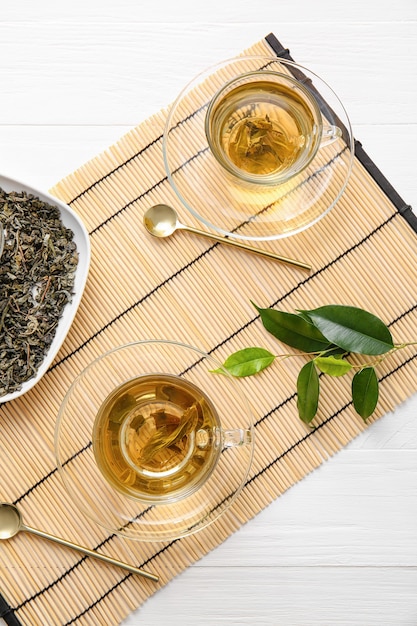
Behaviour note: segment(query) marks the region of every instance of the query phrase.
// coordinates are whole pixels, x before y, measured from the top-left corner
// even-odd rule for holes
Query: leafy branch
[[[411,345],[416,345],[416,342],[394,344],[390,331],[381,319],[371,313],[357,307],[340,305],[326,305],[312,310],[299,310],[294,314],[270,308],[261,308],[252,303],[258,312],[263,325],[268,332],[284,344],[296,349],[298,353],[275,355],[265,348],[257,347],[245,348],[234,353],[227,358],[222,369],[214,370],[216,374],[225,370],[234,377],[244,377],[258,374],[278,359],[284,359],[296,356],[303,356],[309,359],[300,369],[297,379],[297,405],[299,416],[302,421],[309,424],[315,416],[319,407],[320,384],[319,372],[334,377],[341,377],[353,371],[351,387],[353,405],[357,413],[366,421],[374,411],[378,403],[379,385],[375,368],[386,358],[396,351]],[[365,355],[372,358],[358,364],[350,362],[347,358],[354,354]]]

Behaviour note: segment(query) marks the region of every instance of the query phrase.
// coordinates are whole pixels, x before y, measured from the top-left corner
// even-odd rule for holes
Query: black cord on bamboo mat
[[[417,217],[413,212],[411,206],[406,203],[367,154],[359,141],[355,140],[355,155],[361,163],[395,206],[400,214],[407,222],[414,231],[417,232]]]
[[[414,231],[417,232],[417,216],[412,212],[412,207],[405,202],[391,184],[382,173],[363,148],[361,142],[355,140],[354,144],[355,156],[365,168],[374,180],[383,191]],[[284,47],[272,32],[264,38],[277,56],[284,58],[290,61],[294,61],[290,54],[289,49]],[[315,86],[311,85],[312,89]]]
[[[0,618],[2,618],[8,626],[22,626],[22,624],[15,614],[13,610],[0,592]]]

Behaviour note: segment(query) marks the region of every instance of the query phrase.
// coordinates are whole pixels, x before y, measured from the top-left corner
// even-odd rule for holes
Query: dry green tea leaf
[[[63,225],[58,209],[25,192],[6,192],[0,188],[0,221],[5,231],[5,241],[0,266],[0,396],[20,389],[21,385],[35,375],[52,342],[65,305],[71,301],[78,257],[72,231]]]

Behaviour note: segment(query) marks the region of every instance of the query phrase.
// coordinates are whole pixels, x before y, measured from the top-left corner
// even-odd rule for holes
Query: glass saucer
[[[306,68],[276,57],[252,56],[229,59],[206,70],[193,79],[179,95],[169,111],[163,138],[163,155],[166,172],[172,188],[186,209],[209,228],[231,237],[249,240],[273,240],[293,235],[311,226],[328,213],[342,195],[348,181],[352,166],[354,154],[353,138],[348,116],[340,100],[330,87],[318,76]],[[242,74],[255,71],[286,73],[302,82],[305,88],[313,94],[319,106],[325,125],[338,126],[341,130],[341,136],[328,145],[320,147],[313,159],[303,171],[284,183],[275,186],[244,183],[224,169],[210,151],[205,131],[206,113],[212,99],[227,82]]]
[[[55,432],[55,449],[58,471],[68,493],[80,512],[108,531],[129,539],[145,541],[167,541],[188,535],[202,529],[221,516],[235,500],[246,482],[253,455],[253,422],[250,408],[242,393],[241,385],[227,373],[215,359],[197,348],[172,341],[151,340],[132,343],[116,348],[94,360],[72,383],[60,407]],[[133,381],[162,376],[199,390],[217,415],[221,429],[213,429],[213,433],[221,432],[221,443],[215,452],[215,460],[209,472],[205,472],[197,488],[186,490],[180,496],[169,499],[160,496],[166,489],[163,476],[170,472],[160,471],[157,498],[142,498],[116,486],[99,468],[96,425],[99,412],[117,388]],[[134,415],[129,403],[134,396],[130,395],[118,400],[116,413],[112,413],[111,426],[104,440],[114,444],[113,432],[119,422],[121,432],[126,425],[125,416],[118,411],[128,410],[135,420],[145,410],[139,400],[135,399]],[[163,391],[173,404],[178,400],[178,389],[164,385]],[[170,409],[160,419],[166,421],[158,428],[172,428],[172,421],[165,420],[173,415]],[[201,436],[203,426],[198,426],[193,441],[193,453],[197,446],[197,436]],[[181,436],[175,440],[175,447],[183,444],[184,431],[181,426]],[[166,453],[176,455],[171,440]],[[172,431],[158,430],[155,435],[171,435]],[[132,482],[130,474],[124,483],[130,489]],[[225,374],[216,374],[210,371],[219,368]],[[195,466],[200,467],[202,462],[200,456]],[[202,418],[205,424],[206,406]],[[163,412],[158,407],[155,414]]]

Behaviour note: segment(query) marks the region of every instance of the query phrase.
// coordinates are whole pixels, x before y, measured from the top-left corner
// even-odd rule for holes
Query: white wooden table
[[[322,76],[340,96],[350,115],[355,135],[402,196],[417,209],[416,143],[417,139],[417,0],[320,0],[264,0],[261,4],[244,0],[211,0],[203,4],[190,0],[74,0],[65,3],[54,0],[3,0],[0,15],[0,172],[46,189],[118,139],[122,134],[160,108],[169,104],[187,81],[205,67],[239,52],[273,30],[297,60]],[[237,624],[287,626],[417,626],[417,395],[394,412],[384,417],[338,455],[283,496],[212,553],[167,585],[126,621],[126,626]]]

